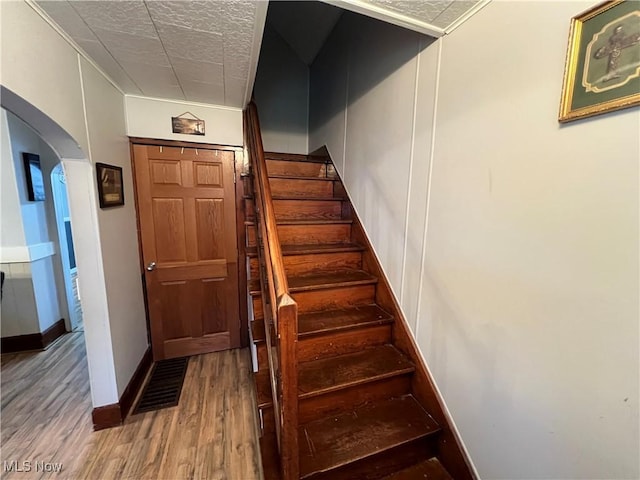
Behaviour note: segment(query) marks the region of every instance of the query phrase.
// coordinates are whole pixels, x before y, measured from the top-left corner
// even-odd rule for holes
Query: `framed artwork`
[[[625,0],[610,0],[574,17],[571,22],[559,118],[559,122],[566,122],[640,104],[640,2]]]
[[[45,201],[45,195],[44,184],[39,155],[25,152],[22,152],[22,156],[25,170],[25,175],[27,187],[27,195],[29,201]]]
[[[107,208],[117,206],[124,205],[124,194],[122,168],[100,163],[96,163],[96,168],[97,180],[100,208]]]
[[[172,133],[186,134],[191,135],[205,135],[205,122],[189,112],[187,112],[172,118]],[[184,117],[189,114],[192,118]]]

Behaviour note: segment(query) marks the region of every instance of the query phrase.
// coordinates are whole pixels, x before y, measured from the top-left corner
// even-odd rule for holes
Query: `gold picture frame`
[[[559,117],[559,122],[567,122],[640,104],[640,2],[624,0],[608,0],[572,18],[571,22]]]

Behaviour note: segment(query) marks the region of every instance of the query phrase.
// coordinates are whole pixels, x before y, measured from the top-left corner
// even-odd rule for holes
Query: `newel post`
[[[297,312],[297,304],[290,295],[285,293],[278,300],[278,323],[279,331],[281,384],[282,398],[281,408],[282,412],[281,457],[283,480],[299,480],[299,454],[298,431],[298,389],[297,356],[298,329]]]

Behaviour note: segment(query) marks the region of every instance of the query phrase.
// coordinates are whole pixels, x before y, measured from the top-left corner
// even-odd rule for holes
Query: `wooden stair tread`
[[[339,201],[341,202],[346,200],[344,197],[328,196],[300,197],[301,196],[290,195],[274,194],[272,196],[272,200],[286,200],[309,201]],[[243,195],[243,199],[253,200],[254,199],[253,195]]]
[[[362,327],[367,326],[384,324],[393,322],[393,317],[376,305],[364,305],[352,307],[319,312],[305,313],[299,315],[299,337],[303,337],[315,335],[323,333]]]
[[[325,157],[312,156],[308,155],[300,154],[292,154],[273,152],[264,152],[265,160],[276,160],[283,161],[302,162],[319,163],[324,164],[329,163]]]
[[[306,398],[399,375],[413,372],[416,368],[405,356],[392,345],[383,345],[383,346],[366,349],[358,352],[316,360],[299,364],[299,371],[298,388],[300,398]]]
[[[345,198],[341,197],[331,196],[332,195],[323,196],[303,197],[292,195],[276,194],[272,196],[272,200],[288,200],[311,201],[345,201]]]
[[[298,319],[298,337],[303,338],[321,334],[347,330],[357,328],[393,323],[393,317],[378,306],[374,304],[325,311],[299,314]],[[252,340],[256,343],[261,343],[265,341],[264,324],[262,320],[251,321]]]
[[[364,251],[364,247],[355,243],[329,243],[331,244],[285,245],[281,245],[282,252],[284,256],[295,255],[302,255],[320,253],[336,253],[349,252]],[[246,255],[252,258],[257,256],[257,252],[256,247],[248,247],[246,250]]]
[[[299,427],[300,463],[300,477],[304,479],[321,472],[328,472],[353,462],[367,458],[387,450],[436,434],[440,429],[436,423],[424,410],[410,394],[400,397],[376,402],[340,415],[324,418]]]
[[[377,283],[378,279],[374,276],[363,270],[339,270],[337,271],[319,272],[306,275],[296,276],[288,278],[289,288],[290,292],[296,292],[321,289],[326,288],[333,288],[343,286],[364,285]]]
[[[442,465],[436,457],[433,457],[429,459],[390,475],[383,478],[383,480],[454,480]]]
[[[334,288],[373,284],[377,283],[378,279],[367,272],[360,270],[338,270],[336,271],[324,271],[306,275],[290,277],[288,279],[289,287],[289,291],[293,293],[314,290],[319,290],[329,288]],[[260,294],[260,287],[258,279],[254,279],[249,282],[250,286],[250,294],[253,296]]]
[[[276,220],[276,225],[299,225],[303,226],[312,225],[320,225],[343,224],[351,224],[354,222],[350,219],[313,219],[311,220]],[[248,226],[255,226],[255,219],[250,219],[243,222]]]
[[[269,178],[287,179],[296,180],[306,180],[329,181],[335,181],[339,179],[335,177],[321,177],[313,176],[295,175],[273,174],[269,174]]]

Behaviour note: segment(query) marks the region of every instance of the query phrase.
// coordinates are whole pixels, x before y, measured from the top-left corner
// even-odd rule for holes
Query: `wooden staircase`
[[[387,282],[351,206],[340,179],[328,158],[285,154],[265,153],[266,169],[289,294],[297,305],[297,341],[295,347],[297,390],[296,432],[297,460],[292,462],[294,474],[282,465],[284,452],[278,450],[278,439],[284,438],[286,421],[280,421],[273,404],[274,392],[280,392],[283,378],[270,372],[269,346],[273,349],[280,339],[272,325],[267,284],[269,280],[263,241],[256,224],[256,172],[246,177],[245,196],[248,284],[252,308],[251,336],[257,351],[256,391],[262,431],[261,446],[265,479],[434,479],[470,479],[474,477],[441,405]],[[285,403],[284,394],[276,407],[278,413]]]

